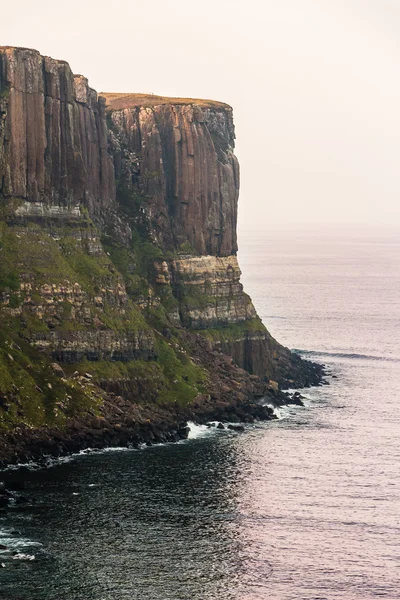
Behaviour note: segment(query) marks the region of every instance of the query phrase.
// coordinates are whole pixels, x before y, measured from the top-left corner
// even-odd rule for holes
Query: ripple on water
[[[306,407],[279,407],[280,420],[248,427],[242,435],[194,426],[187,442],[139,451],[118,451],[88,454],[45,470],[26,471],[23,475],[33,506],[22,513],[17,506],[0,523],[4,541],[10,539],[16,552],[37,557],[35,561],[10,560],[0,574],[1,594],[31,600],[33,590],[40,590],[38,600],[221,600],[395,600],[399,599],[400,414],[398,407],[400,388],[397,358],[400,354],[398,330],[394,316],[400,314],[400,253],[391,248],[323,240],[322,248],[309,237],[301,246],[291,237],[248,241],[253,262],[241,257],[245,283],[262,315],[281,315],[286,318],[270,320],[271,333],[287,345],[314,349],[333,375],[328,386],[303,391]],[[28,546],[33,541],[43,546]],[[20,535],[9,534],[15,528]]]

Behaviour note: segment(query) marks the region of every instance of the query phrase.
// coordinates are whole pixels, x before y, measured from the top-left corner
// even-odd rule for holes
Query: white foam
[[[120,446],[122,447],[116,446],[118,447],[108,447],[100,449],[91,450],[90,454],[98,454],[116,452],[129,452],[135,450],[135,448],[124,446]]]
[[[279,421],[287,419],[291,417],[292,415],[292,411],[288,406],[274,407],[272,406],[275,415]]]
[[[198,425],[192,422],[189,422],[188,425],[190,429],[188,437],[188,439],[196,439],[204,436],[210,430],[204,425]]]
[[[190,429],[188,440],[204,437],[213,433],[216,431],[216,427],[209,427],[205,425],[199,425],[189,421],[188,425]],[[218,421],[214,422],[209,422],[216,425],[220,422]]]
[[[0,550],[0,556],[6,555],[11,551],[17,551],[19,555],[24,553],[23,552],[26,548],[39,547],[43,545],[41,543],[32,541],[28,539],[21,537],[14,537],[11,532],[12,530],[5,529],[0,531],[0,544],[6,547],[6,549]]]
[[[31,561],[35,560],[35,555],[31,555],[23,553],[19,553],[13,556],[13,560],[22,560]]]

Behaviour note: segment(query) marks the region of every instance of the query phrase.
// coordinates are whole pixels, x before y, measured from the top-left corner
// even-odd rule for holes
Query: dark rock
[[[218,422],[217,429],[221,430],[225,429],[225,425],[224,427],[223,423],[220,422],[219,424]]]
[[[61,366],[57,363],[52,363],[52,365],[51,366],[56,376],[61,378],[65,377],[65,374]]]
[[[302,399],[303,397],[299,394],[297,393],[293,395],[289,401],[290,404],[294,404],[295,405],[304,407],[304,403]]]
[[[25,504],[29,502],[29,499],[27,497],[23,496],[16,496],[15,499],[16,504]]]
[[[235,425],[229,424],[228,427],[228,429],[238,432],[241,432],[245,431],[245,427],[241,425]]]
[[[188,426],[184,426],[186,427],[181,427],[178,431],[178,436],[182,439],[187,439],[189,435],[190,431],[190,427]]]

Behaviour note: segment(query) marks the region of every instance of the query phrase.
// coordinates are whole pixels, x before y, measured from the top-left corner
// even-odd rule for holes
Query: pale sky
[[[271,226],[322,223],[400,225],[400,0],[204,0],[200,2],[157,0],[136,2],[132,0],[71,0],[67,2],[43,0],[18,0],[1,7],[1,45],[16,45],[35,48],[43,54],[68,61],[74,72],[84,74],[97,91],[122,92],[151,92],[163,95],[211,98],[233,105],[242,178],[239,224],[242,229],[260,229]]]

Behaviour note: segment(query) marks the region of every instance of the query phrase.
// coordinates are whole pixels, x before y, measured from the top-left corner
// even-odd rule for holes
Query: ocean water
[[[400,235],[371,231],[362,233],[279,232],[241,235],[240,259],[245,286],[271,333],[286,345],[328,365],[330,385],[306,390],[306,406],[281,408],[278,422],[249,426],[244,434],[193,427],[191,439],[182,443],[151,448],[141,451],[117,451],[83,455],[53,467],[14,475],[25,479],[28,505],[21,505],[0,519],[0,542],[19,552],[16,557],[0,551],[0,598],[12,600],[200,600],[204,599],[271,600],[363,600],[400,598]]]

